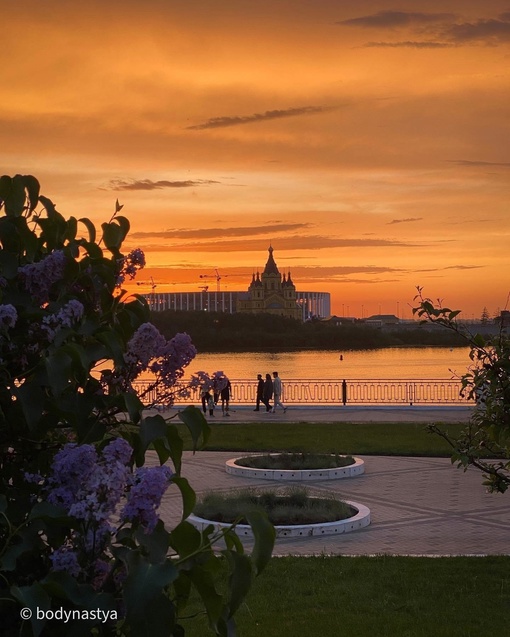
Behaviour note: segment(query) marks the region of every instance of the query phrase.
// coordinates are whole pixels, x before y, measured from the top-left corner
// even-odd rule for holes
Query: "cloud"
[[[424,32],[431,34],[433,39],[422,41],[413,39],[395,42],[367,42],[364,47],[403,47],[428,49],[474,44],[494,45],[510,42],[510,12],[501,13],[497,18],[480,19],[472,22],[461,21],[452,13],[432,13],[397,11],[381,11],[376,13],[335,23],[350,27],[357,27],[366,29],[379,28],[393,29],[398,28],[407,28],[421,35]]]
[[[129,191],[142,190],[140,191],[156,190],[168,188],[187,188],[220,183],[221,182],[210,180],[193,180],[173,181],[165,180],[153,181],[148,179],[138,180],[129,180],[115,179],[110,181],[108,185],[105,189],[117,191]]]
[[[411,222],[420,221],[424,218],[421,217],[419,218],[409,218],[399,219],[395,219],[390,222],[387,223],[387,225],[391,225],[395,224]]]
[[[422,247],[422,244],[382,239],[349,239],[330,237],[317,235],[317,236],[294,235],[282,237],[278,239],[277,249],[290,251],[303,250],[316,250],[330,248],[347,248],[400,247]],[[230,252],[245,252],[252,251],[257,252],[267,250],[267,239],[248,238],[241,241],[216,240],[212,242],[170,242],[165,245],[157,244],[143,246],[144,251],[160,251],[185,252],[189,251],[206,253],[211,252],[225,253]]]
[[[275,223],[255,226],[233,227],[220,227],[196,229],[171,229],[160,231],[150,231],[130,233],[130,238],[139,239],[151,238],[177,240],[178,239],[211,239],[217,237],[249,237],[254,235],[267,234],[277,234],[283,232],[289,232],[311,227],[313,224],[305,223]]]
[[[489,166],[504,167],[510,167],[510,162],[492,162],[477,160],[473,161],[467,160],[446,160],[447,162],[456,164],[456,165],[468,167],[485,167]]]
[[[500,15],[500,19],[481,19],[475,22],[471,22],[459,23],[452,25],[445,29],[444,33],[451,41],[462,44],[477,42],[481,42],[488,45],[501,43],[510,42],[510,14],[505,13]]]
[[[385,27],[389,28],[400,27],[411,25],[421,25],[449,21],[455,19],[455,15],[450,13],[433,13],[413,12],[395,11],[389,10],[387,11],[381,11],[374,14],[359,17],[341,21],[335,23],[340,25],[367,28],[376,28]]]
[[[402,41],[398,42],[368,42],[363,45],[364,48],[375,48],[379,47],[384,48],[407,48],[428,49],[451,48],[455,46],[455,45],[451,43],[431,41]]]
[[[306,107],[292,108],[281,110],[272,110],[245,116],[226,116],[211,118],[203,123],[186,127],[188,130],[200,130],[234,126],[253,123],[261,121],[271,120],[327,112],[335,107],[313,106],[304,106]]]

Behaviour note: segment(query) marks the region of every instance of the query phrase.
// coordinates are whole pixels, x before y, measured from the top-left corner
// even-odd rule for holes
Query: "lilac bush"
[[[269,560],[274,534],[267,522],[254,514],[252,519],[257,538],[253,557],[247,556],[231,530],[214,535],[211,529],[198,533],[185,520],[194,507],[195,495],[187,480],[180,475],[183,445],[175,420],[146,412],[149,393],[152,401],[169,405],[179,391],[185,368],[197,353],[187,333],[166,340],[152,325],[146,300],[121,288],[146,262],[140,249],[124,254],[121,247],[129,231],[129,220],[119,214],[122,207],[117,201],[111,221],[101,224],[100,237],[89,218],[64,218],[49,199],[40,194],[39,182],[31,175],[0,176],[0,624],[2,637],[72,637],[84,634],[113,637],[183,637],[187,601],[194,587],[199,594],[214,634],[233,634],[234,614],[254,578]],[[63,608],[86,613],[99,608],[108,610],[110,620],[102,622],[89,613],[89,623],[54,623],[36,618],[23,622],[20,608],[53,610]],[[171,483],[182,495],[182,519],[173,529],[166,528],[158,513],[162,497]],[[187,406],[177,417],[190,431],[194,450],[206,441],[210,430],[199,408]],[[144,395],[135,392],[135,381],[148,373],[151,378]],[[145,454],[153,448],[161,466],[145,467]],[[224,538],[228,546],[221,554],[213,551],[214,541]],[[227,581],[211,582],[211,572],[225,572]]]

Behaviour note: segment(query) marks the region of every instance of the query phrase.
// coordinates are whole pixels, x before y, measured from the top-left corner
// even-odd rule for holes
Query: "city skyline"
[[[424,294],[461,310],[466,318],[479,318],[485,306],[491,315],[506,307],[510,286],[508,272],[509,212],[510,4],[502,0],[395,1],[363,0],[355,4],[334,0],[311,3],[307,0],[195,2],[92,0],[86,3],[29,0],[10,5],[3,47],[0,164],[2,174],[33,174],[41,181],[42,191],[65,216],[88,216],[98,224],[110,218],[118,198],[132,225],[126,248],[142,247],[148,264],[138,277],[138,292],[198,290],[204,285],[228,291],[247,290],[253,272],[262,271],[271,244],[281,273],[290,271],[297,288],[331,292],[333,314],[358,316],[384,313],[409,318],[417,285],[424,287]]]

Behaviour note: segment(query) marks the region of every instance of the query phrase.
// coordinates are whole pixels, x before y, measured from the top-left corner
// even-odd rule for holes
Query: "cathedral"
[[[237,312],[256,313],[265,312],[302,320],[302,308],[298,305],[296,288],[291,278],[290,272],[282,277],[273,257],[273,249],[270,245],[268,259],[262,274],[253,274],[252,281],[248,289],[248,294],[244,294],[238,299]]]

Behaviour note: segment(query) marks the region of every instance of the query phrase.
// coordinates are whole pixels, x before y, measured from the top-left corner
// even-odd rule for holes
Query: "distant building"
[[[228,292],[203,290],[199,292],[153,292],[143,295],[153,311],[173,310],[178,311],[201,311],[222,312],[232,314],[238,312],[254,313],[265,312],[291,317],[304,321],[313,317],[330,318],[330,292],[297,291],[290,273],[281,275],[273,257],[273,248],[270,246],[268,259],[263,274],[254,274],[247,292]]]
[[[373,326],[378,326],[397,325],[401,322],[399,318],[392,314],[384,315],[386,314],[376,314],[378,315],[373,315],[365,319],[363,323]]]
[[[237,311],[245,313],[270,313],[297,319],[302,319],[302,309],[297,303],[297,292],[290,273],[281,275],[274,259],[272,246],[270,246],[268,259],[262,274],[253,274],[252,281],[248,289],[248,298],[239,298]]]

